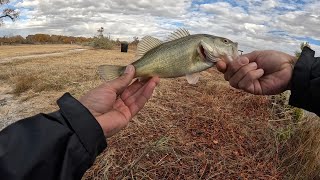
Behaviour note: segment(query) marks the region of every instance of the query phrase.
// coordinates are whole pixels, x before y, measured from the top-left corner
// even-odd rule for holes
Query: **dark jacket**
[[[21,120],[9,126],[0,132],[0,179],[5,180],[26,179],[35,180],[39,179],[43,180],[47,180],[51,179],[56,180],[61,179],[65,180],[80,179],[84,173],[93,163],[97,155],[103,151],[107,145],[102,129],[96,120],[85,107],[68,93],[60,98],[57,102],[60,108],[59,111],[49,114],[41,114]]]
[[[49,114],[40,114],[17,122],[9,126],[0,132],[0,179],[8,179],[12,180],[17,179],[63,179],[67,180],[76,179],[81,179],[84,173],[93,163],[96,157],[107,145],[101,128],[95,119],[85,107],[67,93],[58,100],[59,111]],[[300,58],[296,64],[294,70],[291,91],[290,104],[316,113],[320,116],[320,67],[319,58],[314,58],[314,51],[306,47],[302,53]]]
[[[297,62],[294,68],[293,75],[291,82],[291,94],[289,104],[315,113],[320,117],[320,57],[314,58],[315,52],[308,47],[304,47],[300,57]]]

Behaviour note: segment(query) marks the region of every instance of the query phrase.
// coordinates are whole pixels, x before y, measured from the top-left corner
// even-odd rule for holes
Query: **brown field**
[[[30,55],[47,53],[60,52],[78,48],[83,48],[83,46],[71,45],[27,45],[19,45],[15,46],[0,46],[0,59],[3,58],[13,57],[18,56]]]
[[[153,96],[146,106],[130,123],[127,128],[108,140],[108,147],[97,159],[93,167],[87,171],[83,179],[287,179],[292,179],[302,177],[308,179],[319,176],[317,162],[310,163],[301,147],[304,142],[302,137],[298,140],[294,140],[301,132],[307,140],[309,136],[301,127],[298,132],[294,122],[295,118],[292,112],[279,97],[254,96],[231,88],[216,69],[213,68],[201,73],[202,77],[197,85],[188,85],[185,78],[167,79],[162,79]],[[134,51],[130,50],[129,53],[120,53],[118,49],[114,50],[90,50],[57,57],[35,58],[9,62],[0,64],[0,128],[5,126],[20,118],[31,116],[41,112],[47,113],[58,109],[55,102],[64,92],[69,92],[78,99],[87,91],[101,83],[96,71],[98,65],[105,64],[126,65],[134,59]],[[44,45],[35,46],[12,46],[8,47],[0,46],[0,62],[2,57],[11,57],[24,54],[46,53],[78,48],[78,46]],[[310,164],[310,168],[300,172],[299,177],[295,175],[303,165],[302,160]],[[312,140],[306,145],[309,151],[313,150],[311,143],[318,140],[313,132]],[[315,158],[313,154],[309,152],[308,157]],[[314,122],[310,120],[302,123]],[[295,149],[299,149],[298,155]]]

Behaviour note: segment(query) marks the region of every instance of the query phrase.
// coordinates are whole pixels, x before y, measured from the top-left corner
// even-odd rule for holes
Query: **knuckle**
[[[249,70],[249,67],[247,66],[245,66],[239,70],[238,73],[242,75],[246,74]]]
[[[121,81],[125,81],[126,79],[126,75],[123,75],[119,77],[120,82]]]
[[[243,90],[248,91],[246,90],[250,87],[250,83],[247,81],[241,81],[238,83],[238,87]]]
[[[238,83],[237,83],[233,81],[229,81],[230,86],[236,88],[238,88]]]
[[[122,84],[123,83],[127,83],[129,81],[127,75],[123,75],[121,76],[117,79],[118,81],[118,82]]]
[[[251,71],[247,73],[247,79],[250,80],[254,80],[255,79],[255,75],[254,71]]]
[[[247,86],[245,89],[245,91],[250,93],[254,93],[254,87],[252,86]]]
[[[245,89],[245,85],[242,81],[238,83],[238,87],[241,89]]]
[[[229,72],[233,73],[237,71],[239,67],[238,62],[234,61],[236,62],[232,62],[229,67],[228,70]]]

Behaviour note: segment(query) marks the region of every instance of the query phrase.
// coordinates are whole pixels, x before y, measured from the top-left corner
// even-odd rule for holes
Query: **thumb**
[[[132,65],[128,65],[125,70],[124,72],[120,77],[109,82],[108,83],[108,87],[112,88],[117,94],[121,94],[125,89],[131,82],[134,77],[135,73],[135,67]]]
[[[249,60],[249,64],[250,62],[254,62],[258,59],[257,58],[261,52],[262,51],[255,51],[245,54],[241,55],[244,57],[247,57]]]

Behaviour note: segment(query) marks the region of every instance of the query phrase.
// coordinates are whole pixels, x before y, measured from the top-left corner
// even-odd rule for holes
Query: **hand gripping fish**
[[[165,42],[150,36],[143,37],[137,47],[137,60],[131,64],[136,68],[135,77],[140,77],[145,78],[155,76],[162,78],[170,78],[186,76],[188,83],[192,84],[196,84],[200,76],[199,72],[203,71],[213,66],[219,60],[223,60],[227,62],[238,57],[238,44],[226,38],[205,34],[200,34],[190,35],[188,31],[184,29],[179,29],[170,35],[167,41]],[[114,79],[122,75],[126,66],[102,65],[98,67],[98,72],[103,79],[107,81]]]

